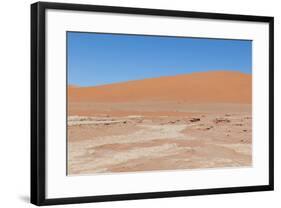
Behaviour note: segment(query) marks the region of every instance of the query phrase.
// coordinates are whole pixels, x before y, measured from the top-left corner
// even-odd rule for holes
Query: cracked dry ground
[[[250,112],[235,112],[233,113],[200,113],[189,115],[160,116],[153,115],[115,116],[100,116],[90,117],[70,116],[68,120],[68,175],[121,172],[128,172],[162,170],[191,169],[234,167],[251,166],[252,162],[252,120]]]

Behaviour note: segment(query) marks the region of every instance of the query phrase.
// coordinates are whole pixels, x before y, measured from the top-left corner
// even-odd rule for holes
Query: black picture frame
[[[31,203],[38,205],[71,204],[76,203],[96,202],[126,200],[131,200],[153,198],[174,197],[213,194],[221,194],[241,192],[268,191],[274,189],[274,70],[274,18],[266,16],[254,16],[230,14],[207,13],[182,11],[166,10],[139,8],[119,7],[103,6],[42,2],[38,2],[31,5]],[[128,14],[148,15],[180,17],[227,20],[245,21],[256,22],[262,22],[269,23],[269,107],[269,165],[268,169],[269,173],[269,185],[255,186],[232,187],[192,190],[168,191],[148,193],[134,193],[115,195],[92,196],[65,198],[56,198],[52,199],[46,198],[46,177],[45,173],[46,165],[46,142],[45,137],[46,133],[45,124],[46,109],[45,76],[45,24],[46,9],[74,10],[77,11],[102,12]]]

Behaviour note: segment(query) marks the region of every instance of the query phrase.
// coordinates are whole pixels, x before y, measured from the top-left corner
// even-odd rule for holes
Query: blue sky
[[[235,40],[217,39],[165,37],[155,36],[105,34],[73,32],[67,32],[68,80],[68,84],[83,86],[96,86],[119,82],[164,76],[170,76],[195,72],[215,70],[231,70],[240,71],[244,73],[252,73],[252,41],[248,40]]]

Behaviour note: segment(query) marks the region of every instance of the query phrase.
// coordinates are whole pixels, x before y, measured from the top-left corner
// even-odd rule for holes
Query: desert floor
[[[252,166],[252,121],[250,104],[199,104],[177,103],[155,103],[141,103],[137,105],[128,103],[111,104],[101,103],[88,103],[79,104],[71,103],[68,119],[68,175],[122,172],[128,172],[162,170],[193,169]]]

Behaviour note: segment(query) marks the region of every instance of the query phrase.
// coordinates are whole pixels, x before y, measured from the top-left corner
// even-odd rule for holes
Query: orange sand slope
[[[252,84],[252,76],[248,74],[244,74],[240,72],[232,71],[214,71],[210,72],[201,72],[182,75],[146,79],[112,84],[93,87],[84,87],[68,86],[68,102],[125,102],[148,101],[171,101],[197,103],[230,103],[251,104]]]

